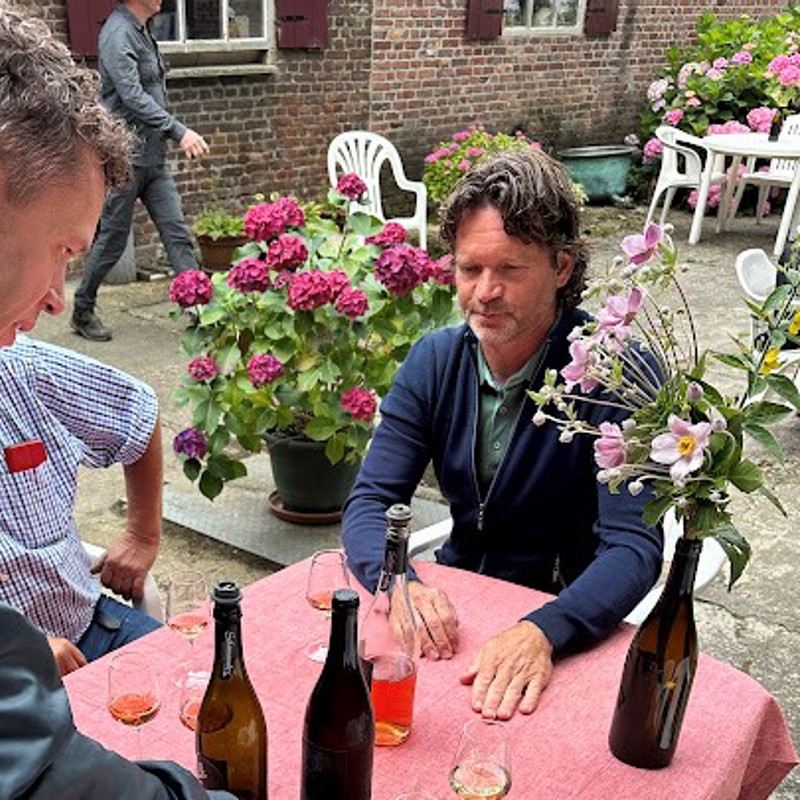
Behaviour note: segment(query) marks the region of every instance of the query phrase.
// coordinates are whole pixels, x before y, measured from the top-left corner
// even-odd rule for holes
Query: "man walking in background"
[[[123,253],[131,228],[135,201],[140,197],[157,228],[175,273],[199,267],[175,182],[166,163],[166,139],[177,141],[188,158],[197,158],[209,153],[209,148],[203,137],[177,120],[167,109],[165,67],[156,42],[147,26],[147,21],[161,10],[161,0],[124,0],[108,18],[100,33],[98,66],[101,78],[101,100],[109,110],[123,119],[138,137],[139,142],[133,157],[133,180],[128,186],[111,192],[105,200],[98,232],[84,266],[83,278],[75,294],[72,328],[78,334],[92,341],[109,341],[113,333],[101,323],[95,312],[98,288]]]

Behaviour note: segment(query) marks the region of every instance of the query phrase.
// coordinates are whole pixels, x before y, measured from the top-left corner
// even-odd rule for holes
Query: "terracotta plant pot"
[[[224,237],[216,239],[199,235],[197,239],[201,254],[202,268],[207,272],[225,271],[229,269],[236,249],[248,241],[247,237]]]

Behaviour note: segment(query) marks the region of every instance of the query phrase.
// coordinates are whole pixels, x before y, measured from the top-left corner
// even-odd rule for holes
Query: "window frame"
[[[185,39],[186,25],[186,0],[175,0],[176,36],[185,38],[172,40],[158,40],[159,49],[169,64],[168,79],[195,77],[202,75],[247,74],[270,72],[274,71],[276,58],[275,5],[274,0],[260,0],[263,14],[263,28],[259,36],[228,38],[229,30],[228,8],[233,0],[219,0],[223,39]]]
[[[575,25],[565,26],[553,25],[546,27],[532,25],[532,21],[534,0],[519,0],[527,8],[526,21],[520,25],[508,25],[505,21],[505,12],[503,19],[502,35],[510,37],[542,37],[583,35],[584,29],[588,0],[578,0]],[[558,0],[553,0],[556,4]]]

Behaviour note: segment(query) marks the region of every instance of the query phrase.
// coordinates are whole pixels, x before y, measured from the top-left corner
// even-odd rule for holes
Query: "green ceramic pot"
[[[602,145],[571,148],[559,151],[559,157],[574,181],[581,184],[590,201],[603,200],[625,195],[628,174],[631,164],[631,147],[616,145]]]

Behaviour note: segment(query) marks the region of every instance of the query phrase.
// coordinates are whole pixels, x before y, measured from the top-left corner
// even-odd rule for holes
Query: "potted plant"
[[[210,204],[203,207],[193,220],[192,227],[200,248],[203,268],[209,271],[227,270],[230,266],[236,249],[248,241],[244,234],[244,221],[241,213],[231,211],[221,204]]]
[[[244,454],[259,451],[267,436],[279,495],[282,491],[275,458],[283,449],[313,443],[324,452],[324,463],[357,465],[369,442],[380,397],[386,394],[399,365],[419,335],[454,320],[452,277],[447,260],[433,261],[424,251],[406,244],[406,232],[398,223],[385,223],[357,209],[367,186],[356,175],[344,175],[322,203],[301,204],[286,196],[252,206],[243,217],[248,243],[239,250],[240,259],[227,274],[206,275],[193,270],[176,276],[169,294],[188,323],[182,344],[191,361],[175,400],[192,410],[192,427],[178,434],[173,448],[184,459],[184,471],[206,497],[215,498],[227,481],[245,474]],[[301,470],[302,482],[315,487],[318,479]]]

